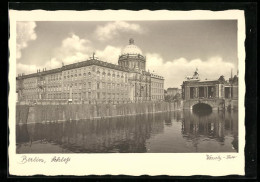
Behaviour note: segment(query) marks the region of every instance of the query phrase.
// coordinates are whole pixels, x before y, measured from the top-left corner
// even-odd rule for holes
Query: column
[[[188,99],[192,98],[191,97],[190,92],[191,94],[191,87],[188,87]]]
[[[220,85],[216,84],[215,89],[215,98],[219,98],[219,86]]]
[[[190,99],[189,95],[190,91],[190,87],[187,87],[186,85],[185,90],[185,100],[189,100]]]

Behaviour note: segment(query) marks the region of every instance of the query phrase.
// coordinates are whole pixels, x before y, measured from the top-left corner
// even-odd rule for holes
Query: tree
[[[171,96],[170,95],[166,95],[165,97],[165,101],[169,101],[167,102],[171,101]]]
[[[175,94],[174,99],[179,100],[181,98],[181,94],[180,93],[176,93],[176,96]]]
[[[234,84],[237,84],[238,82],[238,77],[235,75],[232,80],[233,85]]]

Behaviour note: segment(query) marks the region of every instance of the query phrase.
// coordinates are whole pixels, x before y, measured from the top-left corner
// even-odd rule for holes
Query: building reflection
[[[193,147],[197,150],[199,144],[205,141],[212,141],[221,145],[227,145],[232,147],[238,152],[238,118],[237,113],[213,112],[207,115],[197,115],[189,111],[181,111],[179,112],[170,112],[154,114],[142,115],[123,117],[92,120],[69,121],[63,122],[39,123],[24,125],[17,125],[16,134],[16,140],[17,144],[25,143],[29,143],[29,146],[34,145],[34,141],[39,141],[42,143],[49,142],[62,148],[75,153],[107,153],[111,152],[132,153],[130,152],[140,153],[147,152],[147,141],[152,138],[156,138],[160,134],[171,131],[171,136],[178,137],[180,134],[187,142],[191,142]],[[165,140],[168,145],[175,145],[171,139],[166,137]],[[179,126],[181,130],[176,130]],[[229,136],[229,140],[225,138]]]
[[[208,114],[203,113],[201,114],[196,113],[196,114],[189,110],[183,110],[184,116],[182,120],[182,133],[184,138],[192,142],[194,147],[197,149],[200,142],[207,140],[214,140],[218,142],[219,144],[224,145],[225,140],[225,136],[231,136],[234,138],[232,142],[232,145],[235,150],[238,151],[238,114],[233,112],[222,112],[214,111]]]
[[[148,115],[141,115],[126,117],[111,118],[94,120],[69,121],[65,122],[56,122],[41,124],[39,123],[27,125],[21,125],[17,126],[17,143],[36,141],[51,141],[73,152],[93,152],[97,153],[108,152],[137,152],[141,153],[147,151],[145,146],[146,140],[152,136],[163,132],[165,118],[167,118],[167,114],[150,114]]]

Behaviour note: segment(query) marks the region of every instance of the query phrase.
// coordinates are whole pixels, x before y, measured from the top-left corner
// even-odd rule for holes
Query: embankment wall
[[[16,105],[16,124],[37,123],[48,121],[64,121],[69,120],[90,119],[104,117],[112,117],[132,115],[154,113],[180,110],[184,107],[182,101],[176,101],[171,103],[165,102],[155,102],[135,103],[115,104],[117,105],[109,104],[79,104],[57,105],[36,105],[32,106],[22,105]]]

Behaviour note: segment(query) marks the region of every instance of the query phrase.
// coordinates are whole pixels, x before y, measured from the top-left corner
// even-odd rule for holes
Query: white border
[[[86,11],[46,11],[42,10],[26,11],[9,10],[10,22],[10,34],[9,47],[10,51],[9,68],[9,81],[10,85],[9,100],[9,120],[10,134],[9,138],[10,142],[9,151],[9,172],[13,175],[33,175],[37,174],[50,175],[103,175],[107,174],[116,175],[122,174],[129,175],[174,175],[186,176],[193,175],[207,175],[220,176],[233,174],[244,175],[244,164],[245,128],[244,124],[245,112],[244,106],[245,86],[244,76],[245,74],[245,50],[244,46],[245,36],[245,25],[244,12],[240,10],[217,11],[217,12],[200,10],[192,11],[170,11],[166,10],[154,11],[145,10],[139,11],[117,10],[110,10],[100,11],[96,10]],[[39,157],[45,159],[47,163],[32,163],[20,164],[22,154],[16,154],[15,131],[15,89],[16,85],[15,81],[16,71],[16,21],[94,21],[133,20],[137,21],[142,20],[223,20],[232,19],[238,21],[238,45],[239,91],[239,153],[232,153],[236,158],[232,160],[210,161],[206,159],[206,153],[171,153],[157,154],[153,153],[135,154],[48,154],[26,154],[27,157]],[[68,164],[60,163],[51,163],[50,161],[53,156],[66,157],[70,156],[71,160]],[[217,156],[226,156],[228,153],[208,153]]]

